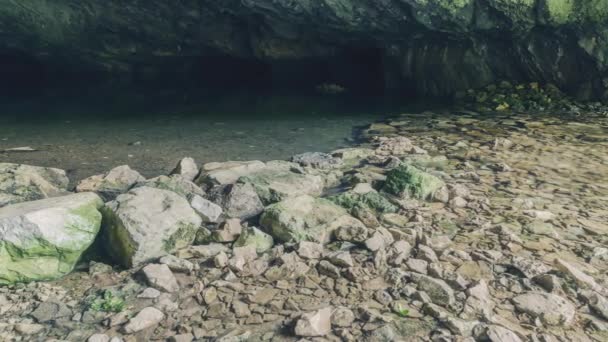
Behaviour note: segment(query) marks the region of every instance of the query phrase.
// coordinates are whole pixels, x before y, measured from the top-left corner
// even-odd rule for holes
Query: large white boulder
[[[40,280],[45,280],[58,278],[70,272],[82,254],[93,242],[100,229],[102,214],[97,210],[103,206],[102,200],[95,193],[80,193],[11,205],[0,209],[0,284]]]
[[[147,187],[139,187],[117,197],[114,201],[107,203],[102,210],[104,215],[104,231],[107,247],[112,256],[123,265],[131,267],[172,253],[191,244],[202,221],[186,199],[171,191]]]

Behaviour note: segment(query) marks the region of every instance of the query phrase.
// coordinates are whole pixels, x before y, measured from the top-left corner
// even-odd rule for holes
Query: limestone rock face
[[[347,214],[346,210],[325,199],[311,197],[307,195],[293,197],[267,207],[261,218],[261,224],[275,238],[283,242],[291,241],[295,242],[306,241],[328,242],[333,231],[346,224],[351,224],[355,221],[359,222]]]
[[[47,168],[20,164],[0,163],[0,207],[15,203],[37,200],[61,195],[66,193],[69,181],[64,170],[52,168]]]
[[[104,230],[107,247],[112,255],[122,264],[129,267],[172,253],[191,244],[202,221],[195,211],[190,206],[187,200],[171,191],[145,187],[139,187],[119,196],[114,201],[107,203],[102,210],[104,215]]]
[[[127,191],[137,183],[145,180],[146,179],[137,172],[126,165],[122,165],[117,167],[102,175],[95,175],[80,181],[76,188],[76,192],[96,192],[106,201],[112,200],[118,195]]]
[[[103,204],[102,200],[94,193],[82,193],[11,205],[0,209],[0,284],[40,280],[45,280],[58,278],[70,272],[82,254],[93,242],[100,228],[102,215],[98,210]]]

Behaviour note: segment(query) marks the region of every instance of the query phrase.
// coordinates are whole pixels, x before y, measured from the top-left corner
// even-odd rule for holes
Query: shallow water
[[[192,156],[200,163],[213,161],[285,159],[295,154],[310,151],[327,151],[352,144],[355,132],[358,127],[412,108],[412,104],[381,98],[362,98],[351,96],[298,95],[271,93],[249,93],[214,94],[205,92],[170,90],[106,90],[61,91],[16,99],[5,99],[0,102],[0,150],[26,146],[34,148],[36,152],[0,153],[0,161],[64,168],[73,180],[104,172],[118,165],[127,164],[149,177],[166,173],[183,157]]]

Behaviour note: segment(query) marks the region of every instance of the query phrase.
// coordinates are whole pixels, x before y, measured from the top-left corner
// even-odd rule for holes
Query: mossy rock
[[[402,164],[387,173],[387,178],[384,186],[384,190],[390,193],[398,196],[423,200],[431,199],[435,193],[445,186],[444,182],[438,178],[413,166],[405,164]]]
[[[372,191],[364,194],[360,194],[350,191],[329,197],[327,199],[337,204],[350,211],[357,207],[363,207],[368,208],[377,213],[394,213],[399,209],[386,198],[380,194]]]
[[[82,193],[17,204],[0,209],[0,284],[57,279],[71,272],[83,253],[94,241],[100,229],[102,216],[98,209],[104,204],[97,194],[89,193]]]

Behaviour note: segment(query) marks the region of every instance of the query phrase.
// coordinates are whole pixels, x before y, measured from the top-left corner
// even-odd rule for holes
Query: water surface
[[[0,161],[64,168],[73,180],[104,172],[118,165],[127,164],[148,177],[166,173],[183,157],[191,156],[201,163],[213,161],[286,159],[294,154],[310,151],[327,151],[352,144],[355,131],[359,127],[412,108],[412,105],[399,100],[383,98],[368,98],[356,96],[326,96],[317,94],[265,93],[260,92],[212,93],[208,91],[94,89],[90,90],[63,90],[26,97],[2,99],[0,103],[0,150],[25,146],[33,147],[37,152],[17,153],[0,153]]]

